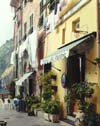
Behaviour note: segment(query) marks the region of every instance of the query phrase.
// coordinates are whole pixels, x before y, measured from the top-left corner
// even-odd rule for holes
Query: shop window
[[[80,19],[79,18],[77,19],[76,20],[72,22],[72,31],[74,32],[78,32],[80,29]]]
[[[45,64],[44,67],[44,73],[49,72],[51,69],[51,63],[47,63],[49,64]]]
[[[65,28],[63,28],[62,31],[62,44],[66,43],[65,42]]]

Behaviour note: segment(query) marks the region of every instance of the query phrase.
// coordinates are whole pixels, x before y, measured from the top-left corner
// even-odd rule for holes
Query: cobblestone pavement
[[[28,116],[27,113],[22,113],[11,110],[0,110],[0,120],[2,120],[2,119],[7,121],[7,126],[66,126],[68,125],[64,125],[59,123],[54,123],[47,121],[44,120],[44,119],[33,116]]]

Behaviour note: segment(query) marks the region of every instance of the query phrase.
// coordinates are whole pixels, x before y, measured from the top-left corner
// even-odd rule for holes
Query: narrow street
[[[13,110],[0,110],[0,120],[6,120],[7,122],[7,126],[65,126],[65,125],[58,123],[52,123],[48,121],[45,121],[44,119],[33,116],[28,116],[27,113],[20,113]]]

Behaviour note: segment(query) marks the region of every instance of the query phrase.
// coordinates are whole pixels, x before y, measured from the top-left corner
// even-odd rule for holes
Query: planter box
[[[55,123],[59,122],[59,114],[49,114],[49,118],[51,122],[55,122]]]
[[[44,113],[44,119],[48,121],[50,121],[49,113]]]

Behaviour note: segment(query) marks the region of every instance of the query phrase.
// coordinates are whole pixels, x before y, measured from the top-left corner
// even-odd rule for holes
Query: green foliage
[[[53,92],[51,86],[51,76],[54,74],[51,72],[47,72],[49,73],[46,73],[42,76],[41,81],[42,79],[43,91],[42,96],[43,100],[47,101],[51,99],[53,94]]]
[[[84,82],[80,82],[82,83],[77,83],[73,84],[68,92],[66,97],[65,98],[65,103],[66,101],[68,105],[70,105],[72,101],[74,104],[74,101],[78,99],[79,101],[79,110],[83,110],[81,111],[84,112],[85,115],[84,118],[83,122],[84,126],[96,126],[100,125],[100,115],[96,113],[96,107],[93,103],[89,103],[84,99],[92,97],[93,92],[94,94],[94,89],[92,87],[97,83]]]
[[[83,82],[79,82],[81,83],[76,83],[72,85],[71,89],[71,93],[72,91],[75,95],[76,93],[76,98],[79,99],[83,98],[82,97],[82,96],[87,97],[91,97],[94,92],[94,89],[91,87],[93,86],[97,83]]]
[[[26,100],[26,104],[28,109],[31,109],[31,106],[34,104],[39,103],[39,98],[36,96],[29,96]]]
[[[91,103],[87,105],[85,112],[84,121],[83,119],[84,126],[99,126],[100,124],[100,115],[96,113],[96,106],[92,103]]]
[[[51,100],[49,103],[50,113],[53,114],[59,114],[60,112],[60,102],[57,100]]]
[[[33,110],[41,107],[41,103],[33,103],[31,106],[31,111],[35,111]]]
[[[43,73],[45,74],[41,77],[42,83],[44,86],[47,85],[51,85],[51,77],[53,74],[51,71],[47,73]]]
[[[94,60],[98,63],[100,63],[100,57],[99,57]]]
[[[48,101],[43,101],[42,104],[42,108],[44,112],[52,114],[59,114],[60,110],[60,102],[57,100],[49,100],[51,101],[46,102]]]
[[[52,98],[53,92],[51,89],[51,86],[47,85],[49,86],[44,86],[43,90],[43,94],[42,95],[43,99],[48,101],[49,100]]]
[[[50,101],[42,101],[41,106],[41,107],[45,113],[50,113],[49,102]]]

